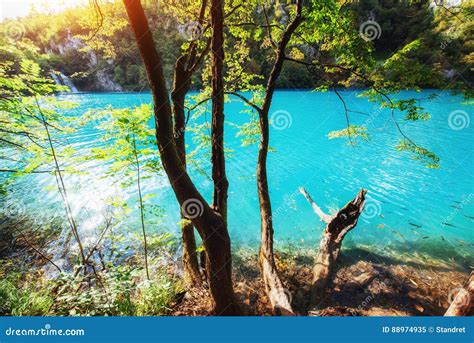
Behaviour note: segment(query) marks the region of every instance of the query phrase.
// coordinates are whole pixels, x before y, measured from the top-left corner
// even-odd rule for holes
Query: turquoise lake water
[[[359,97],[360,91],[341,91],[349,109],[368,114],[351,113],[351,124],[367,126],[371,140],[350,147],[346,139],[327,139],[330,131],[343,129],[346,124],[342,104],[333,92],[322,93],[296,90],[288,91],[281,90],[276,92],[270,113],[274,120],[271,130],[270,145],[275,150],[269,154],[268,173],[274,219],[276,245],[315,246],[324,227],[297,188],[303,185],[326,212],[337,209],[353,198],[361,187],[368,189],[366,210],[357,227],[347,238],[348,244],[393,244],[401,247],[420,246],[450,246],[455,250],[472,256],[474,240],[474,183],[472,177],[474,138],[474,124],[469,123],[472,108],[462,104],[462,97],[439,91],[407,92],[399,96],[424,98],[433,93],[438,94],[438,98],[419,102],[431,113],[431,120],[404,124],[400,113],[396,114],[405,132],[418,144],[436,153],[441,159],[440,169],[429,169],[419,162],[410,159],[407,153],[397,152],[394,148],[400,138],[387,110],[379,110],[377,105]],[[241,147],[241,137],[236,137],[237,129],[232,125],[226,125],[226,147],[232,150],[227,159],[227,170],[229,182],[229,229],[234,246],[258,246],[260,222],[255,177],[257,146]],[[134,191],[122,192],[108,180],[97,178],[105,172],[105,166],[89,164],[83,168],[88,174],[66,178],[72,201],[78,210],[86,213],[81,223],[81,231],[85,237],[93,237],[96,229],[97,213],[104,199],[112,196],[135,197]],[[128,93],[124,94],[78,94],[61,96],[79,104],[73,114],[78,115],[90,109],[111,106],[117,108],[130,107],[152,102],[149,93]],[[155,176],[146,180],[145,192],[158,194],[153,201],[164,210],[164,218],[155,228],[179,233],[179,209],[166,178]],[[59,202],[55,192],[35,200],[36,188],[55,184],[50,175],[36,175],[28,181],[26,206],[35,206],[36,200],[45,205]],[[94,146],[101,133],[87,128],[68,138],[77,148]],[[240,124],[248,121],[248,115],[239,112],[245,107],[241,102],[234,101],[226,105],[226,119],[230,122]],[[212,183],[205,176],[191,169],[191,173],[199,189],[210,199],[212,192]],[[187,136],[187,143],[192,146],[191,136]]]

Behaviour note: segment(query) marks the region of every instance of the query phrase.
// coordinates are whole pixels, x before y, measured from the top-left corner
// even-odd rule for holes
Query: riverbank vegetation
[[[461,315],[472,311],[471,289],[474,279],[465,263],[444,264],[438,260],[415,263],[409,258],[369,261],[345,248],[344,240],[356,227],[365,205],[367,190],[363,189],[328,214],[302,186],[299,191],[326,227],[312,257],[302,252],[285,254],[274,250],[274,235],[279,228],[274,226],[270,183],[272,171],[266,169],[270,146],[273,96],[278,87],[308,87],[320,91],[333,91],[343,106],[346,125],[328,133],[328,139],[344,139],[354,148],[371,138],[367,127],[351,122],[358,109],[349,108],[340,89],[354,87],[363,88],[362,96],[386,113],[399,142],[392,148],[432,170],[442,167],[440,157],[405,132],[403,123],[422,125],[432,117],[422,103],[437,96],[398,98],[400,91],[436,87],[462,94],[468,102],[472,93],[471,10],[470,1],[457,6],[419,2],[375,2],[309,1],[279,2],[204,0],[184,3],[128,0],[121,2],[92,1],[92,6],[53,14],[35,13],[17,22],[5,20],[1,45],[0,98],[1,206],[1,252],[0,313],[7,315],[236,315],[375,315],[442,314],[449,303],[441,300],[442,294],[456,288],[450,299]],[[226,160],[229,153],[225,146],[225,108],[231,101],[243,102],[248,121],[238,127],[243,144],[255,146],[257,192],[261,239],[259,251],[244,257],[233,250],[228,228],[228,212],[236,210],[228,204],[229,183]],[[80,116],[70,114],[77,105],[55,95],[72,89],[70,79],[82,90],[150,90],[153,104],[132,108],[91,108]],[[109,197],[104,205],[90,204],[101,210],[91,223],[85,219],[86,208],[78,208],[72,195],[79,179],[95,162],[108,166],[104,175],[93,175],[128,194],[128,199]],[[143,179],[167,179],[180,209],[179,238],[171,234],[171,228],[156,229],[165,209],[150,201],[154,193],[144,194]],[[35,173],[48,175],[55,186],[44,189],[45,204],[38,202],[34,213],[24,205],[19,185],[33,182]],[[101,136],[96,146],[82,146],[73,140],[75,132],[86,126]],[[199,166],[212,188],[212,197],[207,197],[188,166]],[[392,309],[365,311],[366,304],[385,292],[390,296],[379,299]],[[358,306],[337,294],[357,293]],[[185,133],[192,134],[196,149],[189,152]],[[421,280],[438,276],[441,281],[438,286]],[[411,256],[422,259],[423,253],[414,251]],[[466,284],[452,280],[458,277],[468,280]],[[54,193],[52,205],[45,200]],[[397,301],[407,305],[403,309],[396,306]],[[370,290],[358,294],[359,287]]]
[[[128,26],[121,2],[102,2],[99,11],[94,6],[69,9],[53,13],[34,12],[24,18],[0,23],[3,32],[9,32],[16,38],[21,38],[21,44],[32,44],[29,53],[30,59],[36,48],[35,59],[45,71],[53,70],[60,71],[71,78],[80,91],[141,91],[149,89],[144,68],[139,58],[138,51]],[[373,54],[381,62],[410,42],[419,41],[419,46],[407,56],[413,64],[422,64],[429,74],[419,78],[417,86],[425,88],[440,88],[444,79],[450,80],[450,88],[469,90],[463,81],[472,78],[472,38],[470,34],[471,26],[472,2],[462,0],[458,6],[427,1],[380,1],[364,0],[346,3],[344,10],[351,13],[351,21],[355,29],[359,29],[360,24],[372,20],[377,23],[375,27],[377,38],[373,40]],[[178,2],[162,3],[158,1],[146,1],[143,5],[150,19],[161,25],[151,28],[155,40],[162,49],[163,66],[168,82],[172,82],[174,64],[183,44],[193,37],[193,30],[201,30],[194,22],[196,18],[182,16],[182,7]],[[283,68],[282,76],[277,83],[278,88],[312,88],[322,84],[304,65],[287,63]],[[267,76],[271,70],[271,51],[267,49],[262,50],[256,41],[248,46],[249,68],[256,74]],[[276,1],[273,6],[268,5],[268,12],[282,23],[289,18],[283,2]],[[192,89],[200,89],[204,84],[201,76],[205,71],[201,66],[192,80]],[[238,52],[238,42],[233,36],[227,36],[230,55]],[[22,53],[10,47],[3,58],[11,59]],[[246,30],[256,33],[256,26],[247,25]],[[317,53],[317,49],[306,48],[305,54]],[[8,35],[3,38],[2,46],[7,43]],[[463,78],[456,77],[454,71]],[[388,77],[397,75],[384,75]]]

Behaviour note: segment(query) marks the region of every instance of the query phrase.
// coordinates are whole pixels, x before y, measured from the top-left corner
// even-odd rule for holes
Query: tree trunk
[[[199,192],[190,178],[179,157],[174,139],[172,124],[172,113],[168,90],[166,86],[161,58],[156,48],[148,22],[140,2],[136,0],[123,0],[125,5],[129,20],[135,35],[135,39],[147,72],[148,79],[153,97],[155,116],[155,123],[157,144],[164,169],[169,179],[174,192],[184,214],[189,213],[188,217],[201,235],[208,260],[206,264],[210,290],[213,302],[213,312],[217,315],[233,315],[240,314],[240,309],[236,301],[232,286],[230,250],[230,240],[228,235],[226,222],[221,214],[210,207]]]
[[[202,283],[202,278],[200,272],[197,251],[196,241],[194,233],[194,228],[191,221],[185,221],[185,217],[182,217],[183,222],[181,227],[182,233],[182,258],[183,266],[185,274],[185,281],[188,285],[193,286],[200,286]]]
[[[172,110],[174,118],[174,135],[177,152],[183,166],[186,170],[185,124],[185,114],[184,110],[185,102],[185,97],[190,88],[191,80],[191,74],[186,70],[185,65],[187,61],[186,55],[182,55],[177,61],[175,67],[173,89],[171,93],[172,106]],[[197,256],[196,248],[196,243],[193,224],[181,214],[182,246],[182,258],[185,275],[185,281],[190,285],[201,285],[202,281]]]
[[[300,192],[304,195],[311,204],[316,214],[320,217],[323,222],[327,223],[325,230],[323,232],[315,264],[313,268],[313,276],[311,293],[310,306],[313,309],[317,308],[324,298],[327,286],[337,261],[339,254],[342,242],[346,234],[356,226],[359,217],[363,210],[365,199],[366,189],[361,189],[354,199],[347,204],[333,216],[328,215],[323,213],[304,188],[300,188]]]
[[[211,41],[212,63],[212,119],[211,132],[212,178],[214,183],[213,204],[214,208],[220,213],[224,221],[226,221],[227,211],[228,182],[225,170],[224,135],[224,88],[223,84],[224,66],[224,38],[223,34],[224,16],[224,0],[211,0],[211,15],[212,37]]]
[[[301,21],[302,0],[299,0],[297,4],[297,14],[295,18],[287,27],[277,48],[277,55],[267,83],[265,96],[262,107],[259,111],[259,120],[261,136],[257,164],[257,186],[260,209],[261,225],[261,243],[259,255],[259,262],[265,288],[275,314],[280,315],[295,315],[290,302],[289,292],[284,288],[275,263],[273,245],[273,227],[271,203],[268,186],[267,167],[266,169],[269,144],[269,112],[278,77],[280,76],[285,58],[285,51],[291,37]]]
[[[174,117],[174,132],[176,147],[181,161],[186,170],[186,159],[185,136],[186,123],[185,112],[185,98],[191,86],[191,77],[208,51],[209,45],[208,43],[199,56],[198,49],[196,41],[193,41],[186,52],[177,59],[174,74],[174,82],[173,89],[171,93],[172,105],[172,109]],[[194,228],[191,222],[187,220],[181,214],[182,224],[182,257],[185,274],[185,280],[191,285],[201,285],[202,281],[196,250],[196,242],[194,232]],[[208,0],[202,0],[198,23],[202,26],[205,21],[205,17]]]
[[[228,182],[225,169],[224,134],[224,88],[223,84],[224,68],[224,0],[211,0],[211,20],[212,34],[211,43],[212,65],[212,109],[211,142],[212,179],[214,183],[213,202],[213,208],[217,213],[219,219],[210,234],[203,238],[206,255],[206,267],[208,280],[213,298],[226,305],[216,309],[216,315],[236,315],[240,313],[240,309],[237,303],[232,286],[232,271],[231,244],[227,228],[227,210]]]
[[[474,315],[474,272],[472,272],[465,286],[457,291],[448,309],[445,314],[445,316],[470,316]]]

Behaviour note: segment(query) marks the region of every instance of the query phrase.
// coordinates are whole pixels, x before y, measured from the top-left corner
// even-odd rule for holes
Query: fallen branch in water
[[[346,234],[356,226],[359,217],[363,210],[365,199],[366,189],[361,189],[354,199],[348,203],[334,215],[325,214],[317,204],[312,199],[306,190],[301,186],[299,190],[311,204],[315,213],[319,216],[321,220],[327,224],[320,241],[319,249],[315,264],[313,268],[313,276],[310,305],[312,309],[316,308],[321,302],[324,296],[329,281],[337,261],[339,254],[342,242]]]
[[[474,311],[474,272],[471,272],[470,276],[464,287],[460,288],[451,303],[449,307],[444,316],[471,316]]]

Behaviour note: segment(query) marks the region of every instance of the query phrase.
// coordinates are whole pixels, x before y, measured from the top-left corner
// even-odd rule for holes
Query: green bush
[[[174,300],[176,295],[180,290],[176,279],[170,277],[164,270],[158,269],[153,272],[154,277],[150,280],[144,280],[145,271],[128,265],[110,267],[108,271],[98,273],[96,277],[90,274],[86,277],[81,274],[75,277],[70,274],[61,274],[53,280],[46,280],[30,270],[21,273],[17,271],[5,273],[0,269],[0,277],[3,273],[4,278],[0,280],[0,315],[31,316],[59,315],[64,316],[140,316],[163,315],[168,311],[170,302]]]
[[[0,315],[29,316],[38,316],[47,315],[53,303],[53,299],[47,291],[35,291],[31,285],[21,289],[13,279],[20,279],[15,277],[8,277],[10,278],[0,280]]]
[[[143,316],[150,316],[163,315],[169,308],[168,306],[171,300],[176,296],[177,290],[176,284],[167,278],[163,278],[162,280],[147,282],[139,289],[136,315]]]
[[[178,290],[177,282],[160,269],[155,272],[156,278],[143,281],[144,271],[128,266],[112,267],[108,272],[99,274],[97,279],[74,278],[70,276],[63,276],[59,281],[58,295],[52,310],[52,314],[63,315],[94,316],[123,316],[146,315],[162,315],[167,311],[168,305],[174,298]]]

